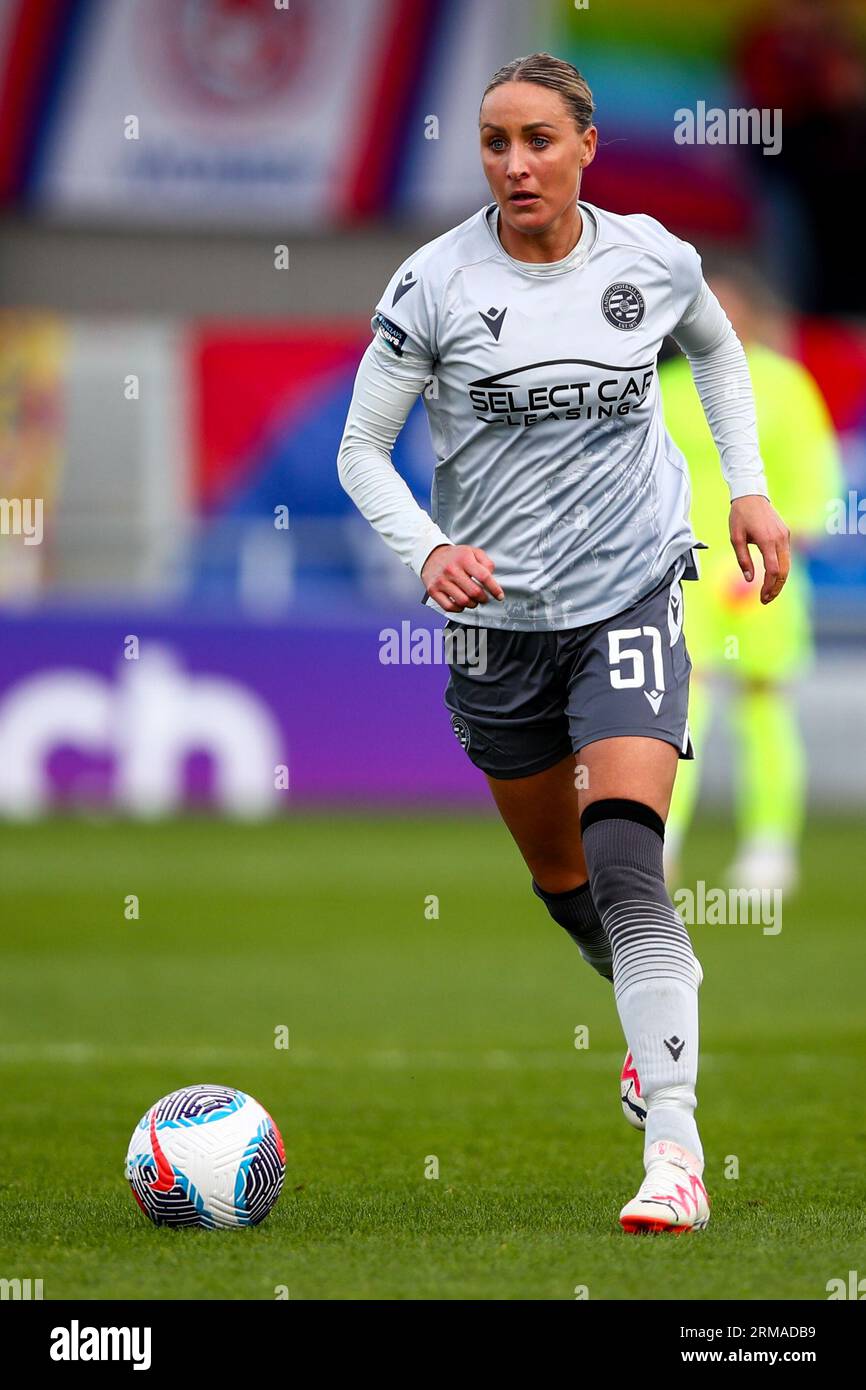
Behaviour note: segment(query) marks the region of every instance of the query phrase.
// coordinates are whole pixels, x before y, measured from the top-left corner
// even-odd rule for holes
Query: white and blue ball
[[[185,1087],[164,1097],[149,1108],[133,1132],[126,1157],[126,1175],[136,1202],[155,1225],[225,1228],[255,1225],[262,1221],[278,1200],[285,1174],[285,1151],[280,1133],[267,1111],[253,1098],[232,1087],[202,1084]]]

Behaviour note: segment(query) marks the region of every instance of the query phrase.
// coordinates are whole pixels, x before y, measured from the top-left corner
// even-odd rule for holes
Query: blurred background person
[[[694,386],[676,357],[662,365],[660,379],[667,428],[687,459],[692,483],[691,516],[695,534],[709,545],[700,555],[701,579],[687,590],[684,624],[693,670],[689,718],[696,749],[703,749],[710,722],[712,682],[722,677],[733,696],[735,819],[737,854],[726,875],[734,886],[793,889],[798,881],[797,853],[806,813],[806,752],[790,688],[815,659],[805,549],[825,533],[828,500],[841,494],[843,479],[835,431],[821,392],[809,371],[785,352],[786,336],[780,305],[758,275],[744,265],[731,265],[707,277],[745,348],[756,400],[760,449],[772,498],[789,520],[793,546],[801,552],[792,565],[784,602],[769,613],[759,602],[759,585],[745,583],[730,548],[716,453]],[[669,875],[677,878],[682,844],[694,812],[703,760],[700,756],[677,777],[665,836]]]

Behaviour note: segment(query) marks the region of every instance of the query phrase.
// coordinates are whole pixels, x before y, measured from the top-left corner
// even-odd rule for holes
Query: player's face
[[[545,231],[577,199],[582,169],[594,158],[597,134],[594,126],[581,135],[560,94],[534,83],[515,81],[498,86],[484,98],[479,116],[482,166],[504,220],[517,231],[525,234]],[[522,200],[513,196],[520,190],[536,196]]]

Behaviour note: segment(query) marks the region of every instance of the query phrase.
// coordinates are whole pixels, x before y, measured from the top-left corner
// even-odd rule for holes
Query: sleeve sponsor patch
[[[386,318],[381,313],[377,313],[374,320],[377,333],[393,350],[397,356],[402,356],[402,350],[407,336],[406,332]]]

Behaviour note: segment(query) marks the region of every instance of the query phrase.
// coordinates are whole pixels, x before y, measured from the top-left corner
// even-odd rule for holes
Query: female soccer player
[[[396,270],[370,322],[375,334],[360,364],[338,458],[340,480],[366,518],[423,582],[428,602],[454,625],[477,626],[485,660],[453,662],[445,699],[455,732],[471,760],[485,773],[498,808],[530,871],[533,889],[596,971],[611,981],[631,1058],[627,1070],[645,1105],[645,1180],[619,1217],[625,1231],[701,1229],[709,1219],[701,1143],[695,1121],[700,970],[687,932],[664,887],[663,835],[678,759],[694,757],[686,718],[690,664],[682,633],[682,578],[697,578],[686,463],[665,430],[655,369],[659,347],[670,333],[689,360],[731,495],[730,536],[743,575],[753,580],[749,543],[759,547],[766,570],[760,598],[767,604],[779,594],[789,570],[789,531],[770,504],[758,447],[754,403],[743,349],[703,277],[697,252],[647,215],[613,215],[578,198],[582,173],[597,153],[591,91],[576,67],[543,52],[509,62],[491,78],[478,116],[482,164],[495,201],[420,249]],[[436,453],[431,516],[419,507],[391,463],[391,450],[415,400],[422,391]]]

